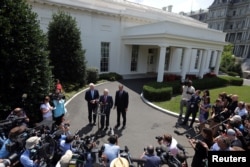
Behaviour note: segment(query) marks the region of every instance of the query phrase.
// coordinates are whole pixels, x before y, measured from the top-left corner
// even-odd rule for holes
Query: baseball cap
[[[230,121],[235,122],[241,122],[242,118],[241,120],[241,116],[237,115],[234,115],[233,117],[229,119]]]
[[[26,142],[25,148],[28,149],[32,149],[33,148],[39,143],[40,139],[39,137],[35,136],[28,138]]]
[[[110,167],[129,167],[129,165],[128,160],[122,157],[117,157],[119,158],[115,158],[115,159],[111,161]]]
[[[227,136],[235,136],[236,134],[235,130],[231,129],[228,129],[227,132]]]

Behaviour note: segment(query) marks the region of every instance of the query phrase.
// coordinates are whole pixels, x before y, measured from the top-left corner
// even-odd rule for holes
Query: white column
[[[207,60],[206,57],[207,59],[207,50],[203,50],[202,52],[202,56],[201,63],[199,67],[200,67],[199,72],[199,78],[203,78],[205,66],[205,64]]]
[[[218,74],[221,60],[221,57],[222,51],[217,51],[217,54],[215,67],[215,71],[214,71],[217,76]]]
[[[183,49],[184,53],[182,65],[181,78],[182,82],[183,81],[187,78],[184,77],[186,77],[187,71],[188,70],[190,65],[191,51],[193,49],[189,48],[185,48]]]
[[[207,60],[204,68],[207,70],[211,67],[209,67],[210,63],[210,59],[212,58],[211,55],[212,50],[210,49],[205,50],[207,51],[206,58],[207,56],[206,60]]]
[[[168,46],[160,46],[160,54],[158,66],[158,69],[157,82],[162,82],[164,77],[164,68],[165,62],[166,48]]]

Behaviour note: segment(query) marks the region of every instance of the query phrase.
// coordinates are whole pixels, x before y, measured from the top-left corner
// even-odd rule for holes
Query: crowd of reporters
[[[209,151],[250,151],[250,103],[246,103],[242,101],[239,101],[239,96],[236,94],[229,94],[225,92],[218,94],[218,98],[214,100],[214,104],[211,103],[211,99],[210,95],[209,90],[204,90],[202,95],[200,95],[201,90],[195,90],[192,85],[192,81],[188,81],[188,84],[183,84],[182,100],[180,103],[181,108],[180,112],[179,121],[179,125],[184,126],[188,123],[188,119],[191,112],[193,117],[193,118],[188,128],[192,128],[196,129],[197,134],[193,136],[187,135],[189,139],[189,142],[194,149],[195,153],[192,162],[191,167],[202,167],[207,166],[208,154]],[[183,100],[186,101],[185,105],[187,109],[184,121],[181,122],[182,118],[182,114]],[[194,119],[199,112],[199,122],[197,126],[193,127]],[[193,94],[187,94],[188,90],[192,90]],[[194,99],[200,99],[195,101]],[[195,111],[193,111],[195,107]]]

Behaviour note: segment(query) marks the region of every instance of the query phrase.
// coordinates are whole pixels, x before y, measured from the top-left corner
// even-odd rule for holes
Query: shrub
[[[231,76],[221,76],[219,77],[226,81],[228,85],[241,86],[243,85],[243,79],[241,78],[239,78]]]
[[[230,76],[235,76],[233,77],[238,76],[238,73],[230,71],[229,71],[226,73]]]
[[[164,76],[164,81],[174,81],[182,79],[180,78],[182,77],[174,74],[168,74]]]
[[[112,72],[109,73],[101,74],[99,76],[100,79],[111,81],[121,80],[122,78],[122,76],[116,73]]]
[[[88,68],[87,71],[87,83],[95,83],[99,80],[98,69],[96,68]]]
[[[180,94],[181,92],[181,86],[182,84],[178,81],[175,81],[171,82],[164,82],[160,83],[156,82],[150,82],[143,86],[143,93],[144,97],[150,101],[163,101],[170,100],[173,93],[174,94]],[[229,85],[241,86],[243,84],[243,80],[244,79],[235,77],[227,76],[222,76],[216,77],[217,76],[210,78],[205,78],[201,79],[193,80],[193,86],[195,87],[196,91],[197,89],[202,90],[216,88],[223,87]]]
[[[216,77],[216,74],[211,72],[210,73],[206,73],[203,77],[204,78],[211,78]]]
[[[161,101],[170,100],[172,96],[173,88],[171,87],[167,87],[165,83],[160,83],[154,82],[143,86],[143,93],[144,97],[150,101]]]

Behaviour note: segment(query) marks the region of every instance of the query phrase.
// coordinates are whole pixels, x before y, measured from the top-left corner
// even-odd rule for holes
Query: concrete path
[[[132,79],[130,80],[124,80],[120,82],[107,82],[96,86],[100,94],[102,94],[105,88],[109,89],[109,93],[114,99],[115,95],[115,91],[118,90],[118,86],[121,82],[124,86],[124,90],[128,91],[129,95],[129,106],[127,114],[127,127],[123,130],[119,129],[114,132],[119,136],[119,144],[123,149],[126,144],[130,151],[132,157],[140,157],[144,149],[147,145],[152,144],[158,147],[157,140],[154,138],[165,133],[170,133],[181,144],[185,147],[188,154],[186,155],[192,156],[194,152],[185,136],[179,136],[174,133],[177,118],[171,115],[164,111],[159,110],[147,104],[142,100],[140,95],[142,91],[142,85],[152,80],[148,79]],[[99,137],[100,145],[106,142],[108,137],[108,133],[98,133],[98,126],[88,126],[87,109],[87,104],[84,98],[85,94],[85,91],[82,91],[73,98],[67,102],[67,110],[66,119],[71,122],[71,132],[75,132],[76,130],[80,130],[79,132],[81,136],[83,136],[97,133],[98,134],[100,138]],[[110,124],[113,128],[116,123],[116,110],[111,109]],[[191,158],[187,159],[190,165]],[[186,129],[179,129],[180,131],[184,131]]]

